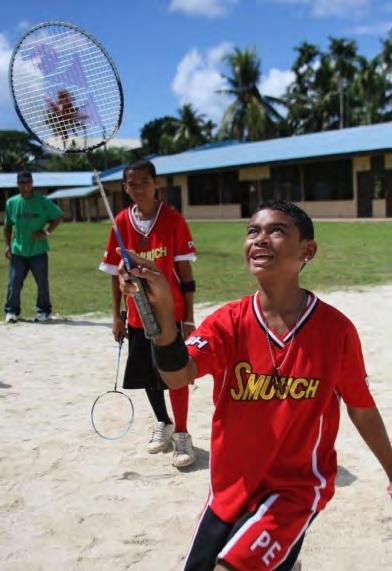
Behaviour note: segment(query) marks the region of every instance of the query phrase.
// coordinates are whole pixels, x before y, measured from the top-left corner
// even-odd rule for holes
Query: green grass
[[[316,235],[319,246],[317,256],[303,273],[302,282],[304,286],[313,289],[324,290],[354,287],[358,288],[392,282],[391,246],[392,242],[392,224],[388,222],[318,222],[316,226]],[[50,284],[54,312],[65,316],[93,312],[111,312],[110,290],[110,277],[96,270],[103,253],[109,228],[109,223],[67,223],[60,226],[51,238],[50,267]],[[194,267],[197,284],[196,302],[219,302],[237,298],[255,290],[255,281],[248,274],[242,256],[242,244],[246,222],[221,222],[211,223],[195,222],[190,225],[198,252],[198,259]],[[25,317],[35,314],[35,283],[29,274],[22,295],[22,312]],[[7,262],[3,256],[0,261],[0,288],[5,297],[7,277]]]

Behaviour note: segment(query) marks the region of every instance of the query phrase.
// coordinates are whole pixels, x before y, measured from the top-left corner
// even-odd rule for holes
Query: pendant
[[[141,237],[139,245],[142,250],[147,247],[148,242],[148,238],[146,236],[142,236],[144,237]]]

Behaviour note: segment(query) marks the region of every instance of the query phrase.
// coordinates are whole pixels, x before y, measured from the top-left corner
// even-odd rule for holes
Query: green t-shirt
[[[37,193],[33,193],[30,198],[23,198],[21,194],[9,198],[6,204],[6,213],[4,222],[6,225],[13,226],[13,233],[11,245],[11,250],[12,254],[29,257],[41,254],[46,252],[50,249],[47,238],[34,240],[32,236],[33,233],[42,230],[47,223],[63,216],[63,211],[52,201],[46,197]]]

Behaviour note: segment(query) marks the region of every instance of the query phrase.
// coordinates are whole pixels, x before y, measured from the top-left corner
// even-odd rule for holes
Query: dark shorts
[[[256,511],[244,515],[233,524],[225,522],[216,516],[210,507],[206,508],[198,524],[191,547],[187,556],[183,571],[213,571],[217,562],[221,561],[227,563],[229,567],[241,571],[250,570],[254,571],[272,569],[276,571],[290,571],[299,555],[306,531],[317,514],[313,513],[308,510],[299,510],[298,513],[287,510],[279,513],[278,501],[273,507],[273,496],[266,498]],[[274,507],[278,507],[277,512]]]

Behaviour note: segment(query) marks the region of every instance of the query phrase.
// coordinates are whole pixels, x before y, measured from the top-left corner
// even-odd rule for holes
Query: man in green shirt
[[[38,291],[36,304],[37,310],[36,321],[49,321],[52,307],[50,301],[48,275],[48,255],[49,245],[47,239],[59,224],[63,216],[63,211],[49,199],[33,191],[33,180],[30,172],[22,172],[17,175],[18,188],[21,193],[7,200],[4,227],[5,255],[9,262],[9,277],[5,310],[7,323],[15,323],[21,311],[20,296],[24,281],[29,271],[31,271],[36,282]]]

